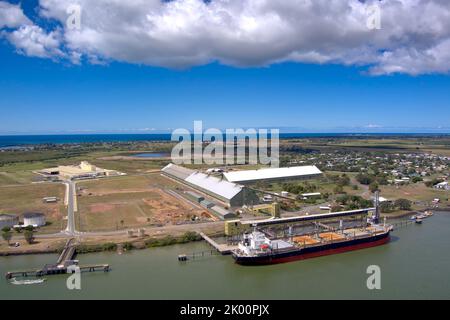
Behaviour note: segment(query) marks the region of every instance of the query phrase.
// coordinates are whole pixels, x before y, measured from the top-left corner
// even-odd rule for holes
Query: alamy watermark
[[[269,165],[272,167],[279,167],[279,129],[245,129],[241,128],[227,129],[224,132],[215,128],[211,128],[204,130],[202,121],[194,121],[194,128],[193,132],[183,128],[178,128],[172,132],[171,140],[179,142],[172,150],[171,157],[174,164],[206,164],[210,165],[257,164]]]
[[[66,25],[67,29],[72,30],[80,30],[81,28],[81,19],[82,9],[80,5],[76,4],[73,4],[67,7],[66,13],[68,14],[68,18],[66,20]]]
[[[369,30],[381,30],[381,7],[375,3],[365,6],[366,26]],[[68,16],[66,20],[66,25],[67,29],[72,30],[80,30],[81,28],[82,7],[78,4],[71,4],[66,8],[66,13]]]
[[[371,265],[367,267],[366,272],[366,273],[370,275],[367,279],[366,284],[367,288],[370,290],[381,290],[381,268],[377,265]]]
[[[366,7],[366,17],[367,15],[366,25],[369,30],[380,30],[381,28],[381,10],[379,6],[380,5],[374,4]]]
[[[77,265],[71,265],[67,267],[67,273],[72,274],[67,278],[66,283],[66,285],[67,289],[72,290],[81,290],[81,271],[79,266]]]

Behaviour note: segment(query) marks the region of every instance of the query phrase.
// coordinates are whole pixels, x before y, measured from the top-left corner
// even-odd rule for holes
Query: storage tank
[[[12,228],[14,225],[18,225],[19,221],[18,216],[13,214],[0,214],[0,230],[6,227]]]
[[[24,216],[24,225],[25,227],[30,225],[33,226],[38,226],[36,227],[44,226],[46,223],[45,215],[42,213],[25,213]]]

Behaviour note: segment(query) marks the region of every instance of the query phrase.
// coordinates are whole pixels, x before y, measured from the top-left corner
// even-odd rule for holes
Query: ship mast
[[[380,201],[379,196],[380,198],[379,191],[378,189],[375,193],[374,204],[375,208],[375,212],[374,216],[373,221],[375,224],[379,224],[380,220]]]

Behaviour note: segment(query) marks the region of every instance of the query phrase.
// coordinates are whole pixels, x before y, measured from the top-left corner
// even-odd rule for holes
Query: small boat
[[[423,220],[419,218],[416,218],[415,221],[416,224],[422,224]]]
[[[42,279],[24,280],[17,280],[16,278],[12,278],[10,282],[11,284],[18,285],[24,285],[39,284],[43,283],[46,279]]]
[[[428,210],[429,211],[425,211],[423,215],[427,217],[433,216],[433,212]]]

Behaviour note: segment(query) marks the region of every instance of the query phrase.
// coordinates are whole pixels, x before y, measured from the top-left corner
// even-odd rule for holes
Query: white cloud
[[[198,0],[174,0],[166,2],[158,0],[40,0],[39,12],[42,18],[59,21],[63,29],[47,33],[48,38],[44,37],[42,29],[28,29],[20,31],[20,35],[25,38],[34,32],[34,42],[28,37],[28,50],[24,48],[24,41],[17,41],[18,35],[8,38],[26,54],[47,57],[64,53],[68,60],[78,64],[83,58],[92,63],[100,63],[104,61],[116,61],[174,68],[184,68],[216,61],[224,64],[243,67],[266,65],[288,61],[312,63],[333,63],[368,66],[373,74],[405,73],[409,74],[448,73],[450,69],[450,0],[392,0],[388,1],[328,0],[293,0],[285,1],[263,0],[213,0],[208,3]],[[68,6],[78,4],[82,7],[81,30],[71,30],[65,27]],[[381,11],[381,30],[368,30],[366,8],[374,3],[379,4]],[[60,42],[58,51],[53,40]],[[32,47],[38,44],[42,47]]]
[[[23,13],[19,5],[15,5],[5,2],[0,2],[0,29],[6,27],[10,28],[14,28],[18,27],[22,25],[31,24],[31,22]]]
[[[61,36],[58,30],[47,33],[41,28],[35,25],[25,25],[12,32],[7,34],[7,39],[16,47],[19,52],[28,56],[33,56],[43,58],[56,58],[66,56],[59,47],[61,42]]]

